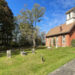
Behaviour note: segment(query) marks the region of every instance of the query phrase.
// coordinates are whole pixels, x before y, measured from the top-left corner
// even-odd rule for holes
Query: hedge
[[[71,42],[71,44],[74,48],[75,46],[75,40],[74,38]]]

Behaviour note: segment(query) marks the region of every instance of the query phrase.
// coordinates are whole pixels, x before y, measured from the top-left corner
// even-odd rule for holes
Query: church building
[[[74,38],[75,40],[75,7],[66,12],[66,22],[65,23],[50,30],[46,35],[46,46],[49,47],[54,47],[52,46],[58,47],[62,47],[71,46],[71,42]],[[61,18],[61,20],[62,20],[62,19]]]

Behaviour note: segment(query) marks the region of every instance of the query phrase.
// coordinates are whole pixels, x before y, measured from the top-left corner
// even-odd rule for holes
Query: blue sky
[[[24,5],[26,5],[28,9],[31,9],[35,3],[37,3],[41,5],[39,6],[45,7],[46,10],[44,15],[43,18],[44,19],[40,22],[41,23],[37,25],[39,26],[41,31],[45,31],[47,33],[50,29],[59,25],[65,23],[66,19],[66,14],[64,13],[73,7],[75,7],[75,0],[5,0],[9,3],[8,4],[12,11],[15,16],[17,16],[19,14],[20,10],[24,8]]]

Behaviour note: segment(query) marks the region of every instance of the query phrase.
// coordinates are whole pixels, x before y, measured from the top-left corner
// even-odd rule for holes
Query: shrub
[[[71,42],[71,44],[74,48],[75,46],[75,40],[74,38]]]
[[[56,45],[55,42],[55,38],[53,38],[53,45],[55,46]]]

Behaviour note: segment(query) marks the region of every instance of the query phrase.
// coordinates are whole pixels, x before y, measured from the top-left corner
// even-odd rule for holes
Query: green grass
[[[28,53],[28,55],[24,56],[20,56],[19,54],[15,55],[12,56],[12,58],[8,58],[5,56],[0,57],[0,75],[48,75],[48,73],[49,73],[60,67],[66,63],[73,59],[75,59],[75,48],[71,47],[67,47],[65,48],[59,48],[55,49],[57,48],[50,49],[42,48],[40,50],[40,48],[36,50],[36,54]],[[41,56],[43,56],[45,60],[44,64],[41,60]]]

